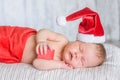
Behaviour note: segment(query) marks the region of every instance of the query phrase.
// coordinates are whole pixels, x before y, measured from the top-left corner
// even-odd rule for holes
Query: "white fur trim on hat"
[[[77,40],[84,42],[91,43],[104,43],[105,41],[105,36],[95,36],[91,34],[92,35],[88,34],[90,35],[86,34],[78,33],[77,36]]]
[[[58,25],[63,26],[65,26],[67,22],[66,19],[66,17],[62,16],[58,17],[57,16],[57,21]]]

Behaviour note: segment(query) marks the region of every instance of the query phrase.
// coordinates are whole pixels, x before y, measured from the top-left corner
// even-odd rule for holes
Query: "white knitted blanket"
[[[8,64],[0,63],[0,80],[120,80],[119,74],[120,76],[120,48],[117,47],[113,45],[107,44],[105,44],[105,47],[107,51],[107,58],[103,65],[98,67],[92,68],[85,68],[70,70],[60,69],[45,71],[41,71],[37,70],[30,65],[22,63],[18,64]]]

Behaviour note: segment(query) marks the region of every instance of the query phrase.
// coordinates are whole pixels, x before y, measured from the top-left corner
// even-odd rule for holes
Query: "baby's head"
[[[76,37],[78,41],[72,42],[68,44],[65,48],[63,52],[63,56],[62,57],[65,62],[71,65],[75,68],[80,67],[92,67],[97,66],[101,64],[102,64],[105,59],[106,55],[105,50],[102,44],[94,44],[97,43],[101,43],[105,42],[105,36],[104,31],[102,25],[100,21],[100,17],[99,17],[98,13],[92,10],[87,7],[85,8],[84,8],[69,15],[68,16],[59,18],[57,21],[59,25],[65,25],[65,23],[76,20],[81,18],[80,25],[79,23],[78,29],[78,33]],[[89,42],[87,43],[82,43],[84,42]],[[84,41],[82,42],[79,41]],[[90,44],[91,43],[93,44]]]
[[[101,65],[104,61],[106,57],[106,52],[104,46],[101,44],[96,44],[86,43],[78,41],[76,41],[68,43],[64,49],[62,57],[65,62],[70,65],[74,67],[75,68],[80,68],[93,67]]]

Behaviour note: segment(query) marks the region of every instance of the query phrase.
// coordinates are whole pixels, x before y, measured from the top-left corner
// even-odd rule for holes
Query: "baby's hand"
[[[64,61],[61,61],[61,68],[66,69],[73,69],[73,66],[65,63]]]
[[[52,51],[52,50],[48,43],[44,41],[45,42],[39,42],[39,44],[37,44],[36,51],[36,53],[42,55],[47,54],[47,51],[48,49]]]
[[[38,58],[43,59],[52,60],[54,57],[54,50],[50,49],[49,45],[45,42],[42,42],[38,44],[36,48],[36,52],[38,53]]]

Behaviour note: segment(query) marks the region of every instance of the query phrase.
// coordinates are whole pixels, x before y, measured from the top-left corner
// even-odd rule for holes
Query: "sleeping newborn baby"
[[[0,26],[0,62],[5,63],[23,63],[32,64],[36,69],[41,70],[57,69],[62,68],[67,69],[85,67],[93,67],[102,64],[105,59],[105,51],[104,47],[100,44],[89,43],[85,43],[80,41],[69,42],[65,36],[61,34],[45,29],[40,29],[42,30],[37,31],[31,28],[14,26],[15,27],[7,26]]]
[[[104,46],[101,44],[88,43],[82,42],[78,40],[77,41],[69,42],[65,36],[61,34],[45,29],[41,30],[40,30],[39,34],[36,36],[40,38],[39,39],[37,38],[38,39],[37,44],[36,51],[38,55],[38,59],[37,57],[33,62],[34,67],[35,67],[40,70],[59,69],[58,68],[70,69],[73,68],[83,68],[99,66],[100,65],[104,62],[106,55]],[[44,39],[45,40],[40,40],[40,39]]]
[[[72,42],[69,42],[65,36],[61,34],[53,32],[49,30],[44,30],[39,32],[37,36],[38,41],[36,42],[38,43],[36,49],[36,53],[38,53],[38,58],[33,61],[33,65],[38,69],[40,70],[44,70],[60,68],[70,69],[73,68],[84,68],[93,67],[101,65],[104,61],[106,57],[106,52],[104,47],[102,44],[105,40],[105,38],[104,31],[100,22],[99,15],[95,12],[89,9],[89,8],[85,8],[81,10],[74,13],[70,15],[65,18],[64,17],[58,18],[58,20],[57,22],[61,24],[62,22],[61,20],[66,21],[66,22],[69,21],[75,20],[79,18],[82,18],[82,21],[79,26],[78,31],[77,40]],[[59,21],[60,20],[60,23]],[[44,40],[41,40],[42,39]]]

